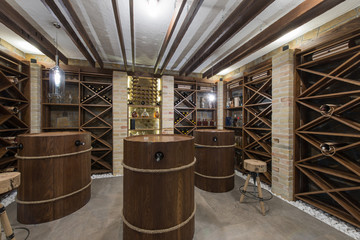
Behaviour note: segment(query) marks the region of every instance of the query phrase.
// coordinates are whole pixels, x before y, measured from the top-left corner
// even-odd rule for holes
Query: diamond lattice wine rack
[[[272,130],[272,69],[271,63],[264,66],[260,67],[251,72],[245,74],[244,79],[244,101],[243,105],[244,111],[243,138],[243,145],[244,159],[250,158],[260,160],[267,163],[267,172],[260,175],[263,182],[271,183],[271,174],[272,146],[271,142]]]
[[[360,98],[360,33],[348,35],[300,52],[296,54],[297,65],[296,69],[297,79],[297,96],[295,121],[296,119],[295,164],[295,198],[304,201],[360,228]]]
[[[0,170],[12,171],[16,166],[16,160],[15,156],[16,150],[6,149],[6,147],[16,146],[16,136],[20,134],[29,132],[30,114],[29,104],[30,86],[29,77],[30,73],[29,64],[25,62],[20,61],[13,57],[3,52],[0,52]]]

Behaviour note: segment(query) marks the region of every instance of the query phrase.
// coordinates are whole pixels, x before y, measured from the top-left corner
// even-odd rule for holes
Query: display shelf
[[[61,102],[50,102],[47,97],[49,77],[49,73],[48,69],[43,69],[42,74],[42,129],[44,131],[87,131],[91,133],[93,149],[91,153],[91,165],[92,173],[102,172],[103,173],[112,173],[112,93],[112,75],[106,74],[95,74],[90,72],[74,71],[65,71],[65,95]]]
[[[161,101],[162,103],[161,94],[161,79],[157,78],[132,76],[128,78],[128,85],[127,89],[128,93],[128,105],[127,109],[128,127],[127,135],[130,136],[148,134],[152,132],[152,134],[161,134]]]
[[[341,219],[355,226],[360,228],[360,198],[360,164],[359,160],[360,144],[360,124],[359,117],[360,92],[359,75],[360,69],[358,57],[360,53],[360,34],[356,30],[355,33],[336,39],[329,40],[318,45],[305,50],[296,52],[296,95],[295,118],[295,151],[294,155],[295,175],[294,196],[296,200],[301,200]]]
[[[207,82],[201,82],[201,79],[195,81],[193,80],[184,80],[180,78],[176,78],[174,82],[174,120],[175,118],[174,130],[175,134],[179,134],[190,135],[198,128],[214,128],[217,126],[199,126],[198,122],[205,120],[209,122],[212,121],[215,123],[216,119],[216,88],[215,84]],[[208,93],[213,95],[214,102],[209,103],[208,99]],[[186,111],[186,115],[182,114]],[[213,106],[208,107],[209,104]]]
[[[30,85],[29,80],[30,72],[29,63],[18,59],[7,54],[7,53],[0,51],[0,171],[7,169],[16,169],[17,165],[17,161],[14,156],[16,151],[6,149],[6,147],[13,146],[17,143],[15,139],[17,135],[29,132],[30,116],[29,102],[30,92]]]

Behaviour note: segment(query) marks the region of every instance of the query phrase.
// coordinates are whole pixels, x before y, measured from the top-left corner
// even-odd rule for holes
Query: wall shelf
[[[189,81],[175,78],[174,85],[174,121],[175,119],[174,128],[174,134],[192,135],[194,131],[198,128],[216,128],[216,126],[210,126],[210,121],[216,122],[216,105],[217,107],[216,98],[216,85],[212,83],[197,81]],[[209,102],[207,99],[207,94],[213,94],[215,101],[213,102]],[[199,126],[199,122],[204,120],[205,118],[208,122],[208,126]],[[202,107],[201,106],[202,104],[207,105]],[[207,107],[210,103],[210,107]]]
[[[65,97],[62,103],[52,103],[47,99],[48,85],[49,80],[48,75],[48,69],[43,69],[42,74],[42,131],[87,131],[91,133],[92,145],[93,149],[91,153],[91,169],[92,173],[112,173],[112,130],[112,75],[104,74],[95,74],[87,72],[77,71],[65,71]]]

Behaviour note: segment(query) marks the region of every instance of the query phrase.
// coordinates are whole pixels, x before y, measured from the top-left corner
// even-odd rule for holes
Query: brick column
[[[224,83],[223,81],[219,81],[217,85],[217,120],[216,125],[217,123],[217,129],[223,129],[223,117],[224,101],[223,96],[224,92],[223,89]]]
[[[128,75],[124,72],[114,71],[113,74],[113,175],[123,175],[123,168],[121,164],[123,157],[123,140],[127,135],[127,87]]]
[[[272,154],[272,191],[288,200],[293,200],[293,174],[294,148],[293,144],[294,124],[294,118],[293,114],[294,106],[294,83],[295,79],[294,74],[294,50],[290,49],[275,55],[272,59],[272,66],[273,70],[272,75]]]
[[[41,69],[40,65],[39,65],[35,63],[30,63],[30,110],[30,133],[40,133],[41,131]]]
[[[161,120],[162,118],[162,134],[174,134],[174,77],[172,76],[163,76],[162,79],[162,115]]]

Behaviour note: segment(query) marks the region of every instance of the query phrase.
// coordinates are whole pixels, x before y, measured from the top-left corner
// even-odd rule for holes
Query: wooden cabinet
[[[161,97],[162,86],[160,78],[143,77],[136,77],[130,76],[128,80],[128,109],[127,113],[128,117],[128,136],[144,135],[153,134],[160,134],[162,125],[161,124],[161,104],[162,100]]]
[[[360,227],[360,119],[360,80],[359,76],[360,70],[359,60],[360,50],[360,34],[355,32],[346,36],[326,42],[311,48],[296,53],[296,89],[297,93],[295,113],[296,134],[295,141],[295,199],[301,200],[319,208],[355,226]]]
[[[112,118],[112,74],[107,74],[76,71],[65,71],[65,96],[61,101],[55,102],[48,97],[48,84],[49,80],[48,75],[49,71],[44,69],[42,73],[42,131],[87,131],[91,133],[91,140],[93,149],[91,153],[92,166],[92,173],[107,173],[112,172],[112,131],[113,127]]]
[[[205,128],[216,128],[216,112],[217,106],[216,99],[216,85],[212,83],[189,81],[179,79],[175,79],[174,92],[174,133],[177,134],[192,135],[194,130]]]
[[[21,61],[3,52],[0,52],[0,169],[4,169],[11,170],[17,167],[17,162],[15,156],[16,150],[7,150],[6,147],[13,146],[16,144],[16,136],[20,134],[26,133],[29,131],[30,117],[29,101],[30,93],[30,70],[29,63]]]

